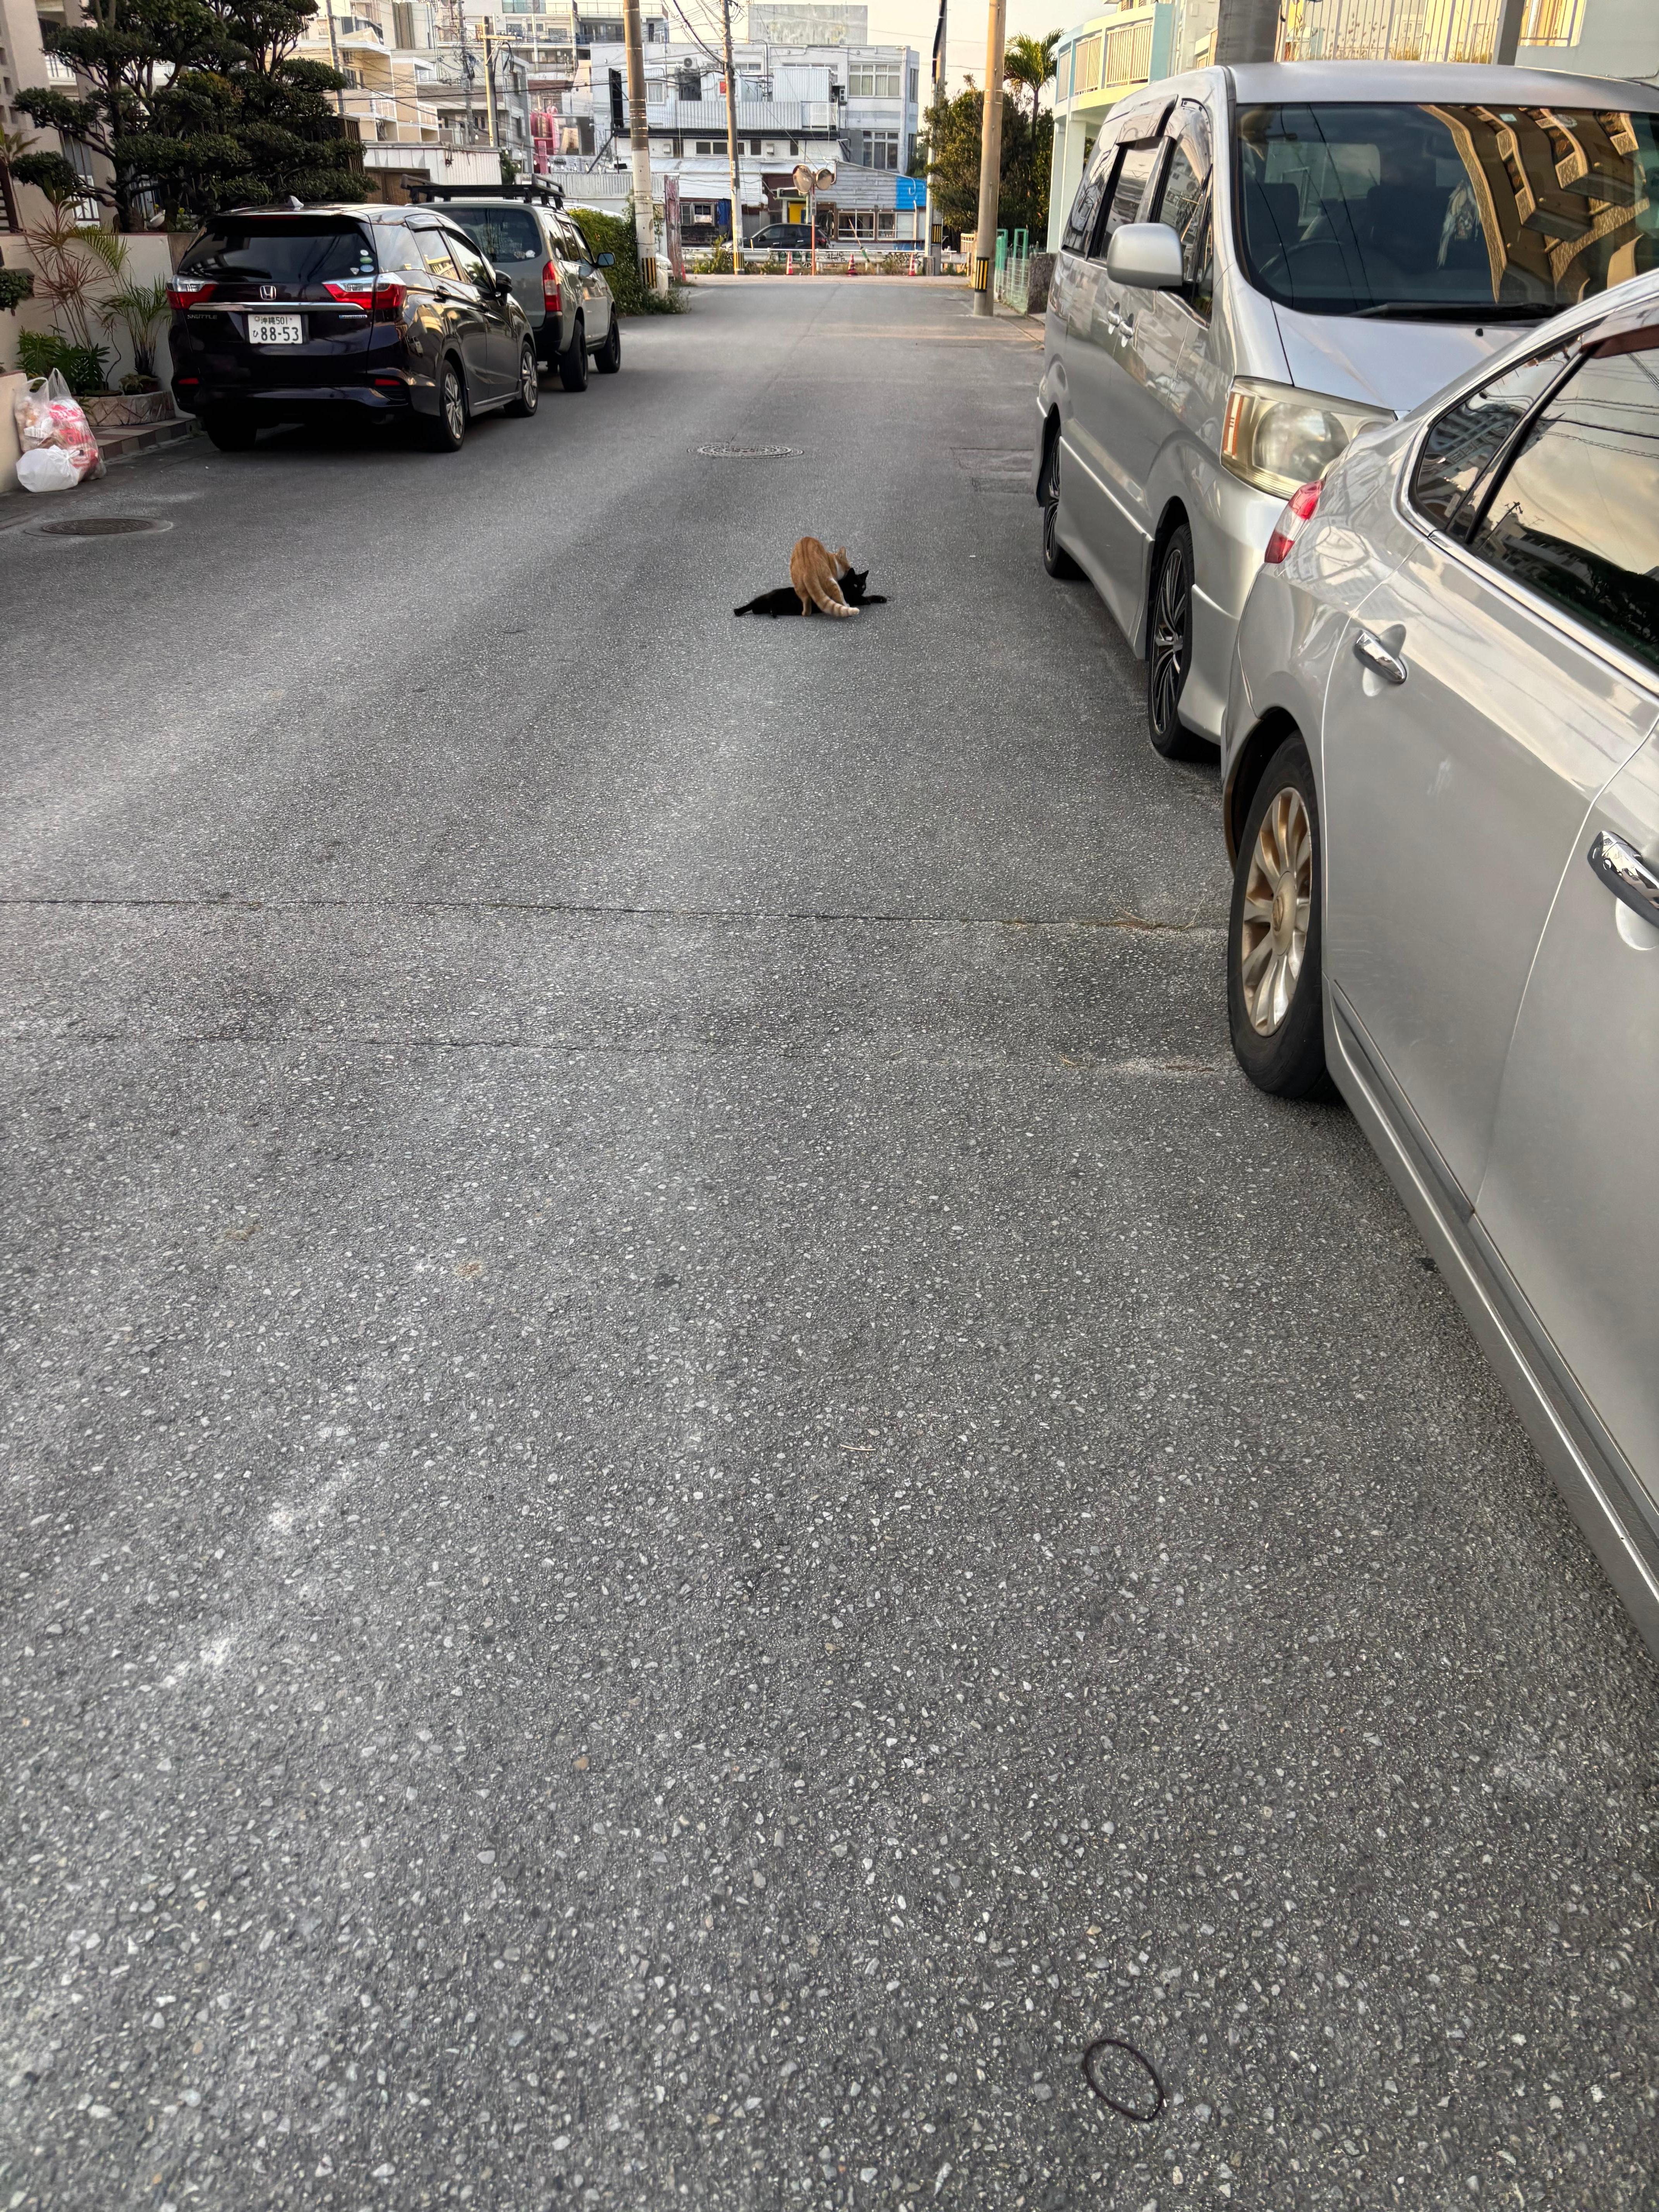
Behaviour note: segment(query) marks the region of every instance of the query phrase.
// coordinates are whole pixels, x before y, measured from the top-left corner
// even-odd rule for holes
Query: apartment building
[[[835,0],[758,0],[749,10],[746,38],[733,48],[737,85],[737,142],[744,235],[772,219],[804,219],[805,209],[793,173],[798,163],[836,172],[841,190],[823,192],[824,210],[845,236],[873,244],[899,237],[896,182],[912,160],[920,118],[920,56],[914,48],[870,44],[866,8]],[[694,245],[731,231],[731,184],[725,70],[709,51],[686,38],[679,19],[648,15],[644,21],[647,112],[653,174],[678,179],[684,237]],[[577,81],[538,115],[538,167],[576,172],[586,180],[570,188],[594,196],[597,171],[627,160],[626,65],[620,21],[580,16]]]
[[[442,182],[485,185],[501,181],[501,155],[506,154],[520,173],[528,173],[532,159],[528,64],[520,46],[501,36],[498,19],[421,0],[331,0],[331,9],[310,18],[299,51],[307,58],[339,69],[348,82],[339,100],[344,120],[363,143],[365,166],[390,176],[421,173]]]
[[[1093,13],[1064,35],[1058,48],[1048,246],[1054,252],[1103,116],[1125,95],[1154,79],[1209,63],[1213,48],[1218,0],[1126,0]],[[1365,59],[1491,61],[1498,34],[1503,0],[1282,0],[1279,52],[1286,60]],[[1516,60],[1524,66],[1606,76],[1659,80],[1659,0],[1527,0]]]

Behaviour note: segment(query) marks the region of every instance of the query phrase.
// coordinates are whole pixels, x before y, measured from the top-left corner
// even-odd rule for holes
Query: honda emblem
[[[259,288],[259,296],[265,300],[274,300],[278,296],[279,288],[274,284],[262,284]]]

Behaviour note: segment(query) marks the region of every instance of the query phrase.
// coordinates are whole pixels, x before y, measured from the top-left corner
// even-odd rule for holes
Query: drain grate
[[[68,518],[42,523],[35,526],[39,533],[75,538],[97,538],[166,532],[173,526],[169,521],[132,516],[99,516],[85,518]]]
[[[694,449],[700,457],[725,459],[771,459],[799,455],[803,449],[781,445],[745,446],[732,444],[709,444]]]

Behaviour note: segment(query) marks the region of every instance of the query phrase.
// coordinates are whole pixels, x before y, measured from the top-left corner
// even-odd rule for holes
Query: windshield
[[[483,208],[451,204],[444,211],[461,227],[498,268],[517,262],[542,262],[547,256],[536,218],[526,207],[514,206]]]
[[[375,252],[364,231],[354,226],[319,226],[315,221],[268,219],[241,224],[221,217],[186,251],[179,265],[180,274],[213,277],[270,281],[294,289],[375,273]]]
[[[1278,302],[1315,313],[1375,313],[1471,319],[1505,310],[1517,319],[1558,311],[1659,264],[1659,117],[1640,112],[1463,104],[1255,106],[1238,115],[1238,199],[1245,269],[1255,286]]]

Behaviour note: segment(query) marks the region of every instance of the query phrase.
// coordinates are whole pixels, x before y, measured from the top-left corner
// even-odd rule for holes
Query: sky
[[[907,44],[919,50],[923,58],[924,88],[937,21],[937,0],[868,0],[869,32],[872,43]],[[988,11],[985,0],[951,0],[947,23],[951,91],[959,91],[966,74],[983,82]],[[1098,9],[1099,0],[1006,0],[1006,36],[1010,39],[1023,33],[1036,37],[1065,28]]]

